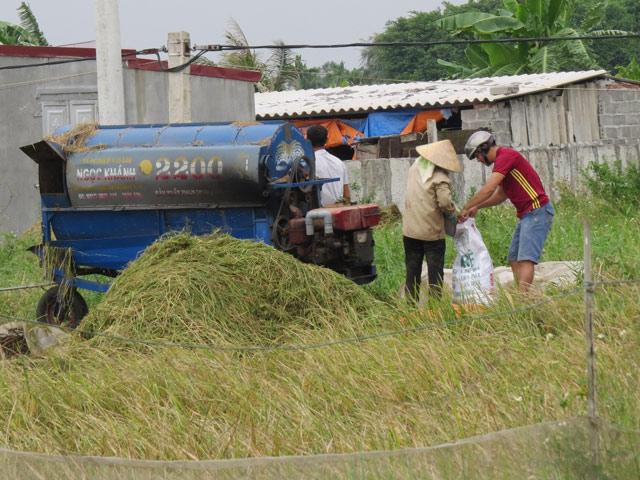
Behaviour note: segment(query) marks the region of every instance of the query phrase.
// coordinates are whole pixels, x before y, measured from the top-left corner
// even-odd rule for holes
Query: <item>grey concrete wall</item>
[[[40,219],[40,196],[36,185],[38,181],[36,164],[19,150],[21,146],[41,140],[43,135],[42,103],[48,101],[82,100],[97,101],[97,83],[95,60],[81,62],[11,70],[0,71],[0,110],[3,119],[0,130],[0,232],[20,234]],[[255,119],[254,86],[252,82],[199,76],[192,76],[192,122],[251,121]],[[163,72],[125,68],[123,73],[125,86],[125,113],[127,123],[167,123],[169,118],[168,107],[168,76]],[[0,56],[0,66],[46,63],[44,59],[29,57],[14,57]]]
[[[591,162],[612,162],[619,158],[625,165],[628,161],[636,162],[640,157],[640,145],[634,145],[609,143],[600,141],[589,144],[552,147],[534,147],[518,149],[532,164],[540,176],[543,184],[552,199],[558,198],[561,183],[577,188],[582,184],[582,174]],[[408,158],[399,159],[382,159],[345,162],[348,170],[353,200],[360,202],[374,202],[384,207],[395,205],[402,211],[404,210],[405,188],[409,168],[414,159]],[[454,200],[461,207],[472,193],[484,184],[492,170],[476,162],[469,161],[464,155],[459,155],[464,169],[462,173],[451,173],[454,190]]]
[[[191,76],[192,122],[255,121],[254,83],[242,81],[200,76]]]
[[[596,83],[598,90],[598,111],[601,139],[621,140],[626,144],[634,144],[640,141],[640,88],[614,88],[620,85],[611,80],[602,80]]]
[[[480,104],[471,109],[461,110],[462,128],[466,130],[489,129],[493,134],[499,144],[504,145],[508,145],[512,142],[510,125],[511,117],[511,112],[507,103],[502,102],[495,104]]]
[[[0,131],[0,164],[2,171],[0,178],[0,232],[12,232],[19,234],[40,219],[40,197],[36,185],[38,181],[36,164],[19,150],[20,146],[35,142],[42,138],[42,101],[53,100],[57,91],[81,91],[85,97],[91,98],[91,91],[98,92],[95,88],[95,62],[87,61],[62,65],[9,70],[4,70],[0,75],[0,107],[3,119]],[[27,57],[1,57],[2,65],[20,65],[37,63],[38,59]],[[97,99],[97,92],[93,98]]]

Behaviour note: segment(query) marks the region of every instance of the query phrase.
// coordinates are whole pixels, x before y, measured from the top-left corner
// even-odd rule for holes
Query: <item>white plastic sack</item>
[[[454,297],[457,303],[474,304],[488,304],[492,299],[495,288],[494,271],[493,264],[488,250],[477,227],[474,218],[470,218],[459,225],[453,238],[453,242],[457,252],[452,271],[452,286]]]

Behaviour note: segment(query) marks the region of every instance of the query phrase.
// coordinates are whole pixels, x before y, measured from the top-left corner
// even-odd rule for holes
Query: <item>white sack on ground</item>
[[[549,285],[563,286],[564,285],[573,285],[577,284],[581,277],[583,268],[583,262],[579,261],[551,261],[549,262],[543,262],[535,266],[535,275],[533,285],[539,288]],[[494,268],[494,278],[496,285],[505,288],[514,284],[514,277],[510,266],[499,266]],[[428,289],[428,267],[426,262],[423,261],[421,279],[420,303],[426,301],[426,289]],[[444,289],[452,296],[452,283],[453,269],[444,269]],[[404,282],[397,294],[404,299]]]
[[[54,347],[69,340],[71,335],[66,331],[62,329],[49,326],[45,324],[40,325],[23,322],[11,322],[0,325],[0,358],[10,358],[17,355],[36,354],[40,353],[49,348]]]

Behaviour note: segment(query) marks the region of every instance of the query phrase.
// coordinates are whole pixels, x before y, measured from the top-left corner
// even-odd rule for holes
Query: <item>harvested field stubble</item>
[[[5,366],[0,418],[6,426],[5,444],[21,450],[152,459],[191,459],[238,458],[254,456],[351,452],[424,446],[534,423],[586,414],[582,315],[570,298],[535,311],[447,327],[373,338],[365,342],[342,344],[304,351],[290,350],[244,352],[189,350],[178,348],[118,349],[119,344],[78,342],[54,351],[48,358],[17,360]],[[598,340],[600,411],[603,418],[625,418],[628,425],[638,428],[638,314],[622,308],[620,314],[596,319],[603,326],[604,338]],[[321,328],[300,328],[300,345],[336,341],[343,335],[327,323]],[[381,332],[399,328],[397,317],[369,330]],[[417,312],[404,312],[409,327],[424,321]],[[626,299],[637,298],[638,288],[622,287]]]
[[[345,277],[326,268],[305,264],[265,244],[236,239],[224,234],[199,237],[179,234],[160,241],[151,246],[120,275],[104,298],[85,319],[80,328],[136,339],[205,345],[262,345],[277,344],[297,338],[301,329],[318,328],[357,330],[360,323],[374,321],[386,310],[385,306]]]
[[[513,291],[500,291],[485,318],[459,323],[447,298],[430,313],[399,304],[375,302],[361,289],[333,272],[302,264],[267,247],[218,236],[200,239],[178,236],[156,245],[131,265],[80,328],[142,339],[214,345],[329,345],[321,348],[239,352],[150,347],[99,338],[66,344],[41,358],[20,357],[2,362],[0,416],[4,429],[4,446],[24,451],[166,460],[206,459],[353,452],[427,446],[513,427],[584,415],[587,410],[585,373],[584,310],[581,290],[532,308]],[[636,433],[640,427],[640,326],[639,283],[599,286],[594,298],[599,410],[601,417]],[[389,225],[389,243],[376,231],[377,266],[390,248],[401,247],[401,229]],[[554,227],[562,238],[549,245],[578,248],[582,238],[566,234],[562,225],[581,230],[571,214]],[[622,244],[632,253],[637,251],[638,223],[625,220],[625,229],[602,228],[603,233],[629,236]],[[394,251],[380,282],[393,268],[403,269],[402,254]],[[397,292],[402,275],[386,290],[388,299]],[[567,292],[560,288],[547,290],[538,300]],[[585,478],[579,474],[541,476],[540,478]],[[23,249],[15,247],[3,259],[16,258]],[[368,335],[364,341],[339,343],[347,338]],[[598,280],[620,280],[618,268],[615,277],[597,276]],[[618,442],[610,453],[622,457]],[[634,476],[611,474],[609,478],[638,478]],[[461,477],[456,471],[438,478]],[[615,242],[606,234],[607,247]],[[546,446],[530,444],[530,450]],[[497,478],[528,478],[505,475]],[[401,477],[395,472],[384,477]]]

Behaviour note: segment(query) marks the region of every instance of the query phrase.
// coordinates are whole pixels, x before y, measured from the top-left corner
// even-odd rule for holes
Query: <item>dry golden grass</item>
[[[383,304],[331,271],[301,264],[261,245],[220,236],[194,239],[179,235],[153,247],[127,270],[79,328],[138,339],[189,344],[204,348],[152,346],[101,337],[87,341],[78,336],[74,342],[42,358],[3,362],[0,416],[5,427],[3,444],[20,450],[147,459],[206,459],[350,452],[426,446],[538,422],[584,415],[586,410],[585,357],[581,292],[536,305],[521,304],[513,292],[503,291],[484,319],[462,322],[444,301],[430,317],[403,304]],[[638,429],[640,324],[639,287],[633,284],[601,287],[597,295],[597,340],[600,410],[602,417]],[[224,348],[251,346],[254,350]],[[511,309],[509,315],[494,315]]]
[[[65,152],[74,153],[81,153],[104,149],[106,145],[98,145],[88,146],[87,144],[89,140],[97,131],[98,127],[97,123],[91,123],[90,122],[77,124],[67,132],[57,135],[49,135],[45,137],[46,141],[54,143],[60,146]]]

